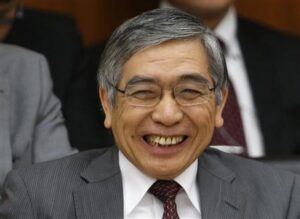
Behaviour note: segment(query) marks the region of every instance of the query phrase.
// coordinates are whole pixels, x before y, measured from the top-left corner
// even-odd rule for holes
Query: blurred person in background
[[[47,61],[43,56],[34,52],[11,45],[0,44],[0,165],[0,195],[2,190],[2,184],[7,173],[10,169],[27,166],[33,163],[57,158],[76,152],[70,146],[59,99],[53,93],[52,77],[55,81],[54,86],[61,100],[65,99],[70,80],[72,73],[75,69],[76,58],[79,54],[81,44],[73,22],[67,18],[33,10],[24,9],[17,0],[0,0],[0,41],[12,44],[21,45],[33,49],[42,53],[50,59],[52,64],[51,68],[54,73],[50,75]],[[71,44],[73,49],[68,49]],[[63,25],[67,29],[61,29]],[[59,43],[60,40],[65,42]]]
[[[241,146],[244,150],[244,155],[251,157],[259,157],[267,155],[283,155],[300,154],[300,85],[296,82],[300,80],[300,64],[298,60],[300,56],[300,40],[286,35],[238,16],[234,6],[235,0],[162,0],[159,7],[175,7],[199,17],[207,27],[211,29],[219,40],[223,48],[228,69],[231,87],[236,97],[230,97],[224,112],[225,126],[215,131],[211,144],[214,145],[230,145]],[[231,100],[236,102],[237,110],[229,109],[229,103]],[[230,150],[230,146],[226,148]]]
[[[80,34],[79,33],[75,22],[71,17],[52,12],[48,12],[40,10],[27,8],[23,6],[21,0],[0,0],[0,40],[4,43],[12,44],[24,47],[42,54],[45,56],[49,64],[51,75],[53,82],[53,88],[55,95],[61,100],[63,112],[66,118],[65,107],[68,100],[69,89],[74,80],[78,77],[82,65],[83,53],[83,47]]]
[[[101,54],[106,43],[102,43],[86,49],[85,57],[86,59],[85,64],[83,68],[83,72],[72,86],[67,106],[68,124],[68,129],[72,145],[82,151],[95,148],[112,146],[114,142],[112,134],[110,130],[104,127],[104,115],[98,94],[98,88],[97,81],[95,80],[100,59]]]
[[[2,187],[6,175],[10,170],[22,167],[26,167],[34,163],[59,158],[77,152],[70,147],[66,128],[61,110],[61,104],[57,97],[53,94],[52,83],[46,59],[41,55],[23,48],[0,43],[0,203],[1,201]]]

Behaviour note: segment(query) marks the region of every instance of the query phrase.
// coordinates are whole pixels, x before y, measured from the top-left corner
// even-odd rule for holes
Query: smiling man
[[[213,34],[201,25],[198,19],[183,12],[173,9],[159,9],[145,13],[126,22],[115,31],[107,44],[99,70],[99,93],[105,114],[105,127],[111,128],[117,147],[84,152],[62,159],[33,166],[29,169],[10,172],[5,184],[6,193],[4,202],[0,208],[0,217],[9,218],[179,218],[296,218],[300,216],[299,204],[300,192],[299,176],[257,162],[226,154],[215,149],[207,149],[215,128],[223,125],[222,111],[228,94],[227,85],[227,70],[221,50]]]
[[[158,45],[143,49],[135,54],[123,65],[121,78],[115,89],[119,92],[116,97],[116,106],[111,108],[106,89],[101,89],[100,94],[106,115],[105,124],[107,128],[112,128],[116,142],[125,157],[139,169],[148,175],[156,178],[171,179],[183,172],[201,154],[208,144],[215,126],[220,127],[222,124],[221,111],[227,92],[226,87],[221,87],[226,81],[214,81],[210,75],[209,62],[205,48],[196,37],[184,40],[171,40]],[[217,104],[213,94],[217,83],[221,84],[218,91],[223,98]],[[112,80],[113,75],[103,78],[103,87],[106,80]],[[216,43],[211,45],[216,47]]]

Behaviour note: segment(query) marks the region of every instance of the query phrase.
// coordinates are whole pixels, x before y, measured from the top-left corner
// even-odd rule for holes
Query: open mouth
[[[149,144],[153,146],[164,147],[169,147],[180,144],[181,143],[188,137],[183,135],[181,136],[160,136],[146,135],[145,137],[144,135],[144,140]]]

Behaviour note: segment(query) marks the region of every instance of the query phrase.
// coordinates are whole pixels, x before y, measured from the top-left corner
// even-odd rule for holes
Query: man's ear
[[[105,89],[101,88],[100,90],[99,88],[99,96],[101,101],[102,107],[104,111],[105,115],[104,126],[107,128],[111,128],[112,120],[112,107],[109,102],[108,97],[107,91]]]
[[[228,88],[223,88],[221,92],[222,98],[220,99],[222,99],[221,103],[216,106],[215,121],[215,127],[219,128],[222,127],[224,122],[222,114],[224,108],[227,100],[228,94]]]

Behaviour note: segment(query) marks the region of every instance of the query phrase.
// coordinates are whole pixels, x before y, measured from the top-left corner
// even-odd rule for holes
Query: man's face
[[[176,7],[195,15],[198,16],[203,19],[217,16],[221,14],[224,14],[233,3],[236,0],[168,0],[170,3]]]
[[[122,93],[117,93],[116,104],[114,108],[109,105],[105,90],[100,90],[100,95],[106,116],[105,121],[105,126],[112,129],[116,142],[117,146],[130,161],[139,169],[146,174],[155,178],[166,179],[171,179],[177,176],[189,166],[203,151],[209,143],[215,127],[220,127],[224,123],[221,114],[223,104],[217,106],[215,102],[215,98],[213,94],[209,96],[208,101],[200,105],[190,106],[180,106],[173,97],[172,92],[172,88],[177,84],[181,82],[182,78],[196,77],[203,78],[213,87],[213,82],[210,76],[208,62],[204,48],[200,44],[198,40],[184,41],[170,41],[157,46],[151,47],[134,54],[123,66],[121,79],[117,87],[124,90],[126,86],[133,78],[146,78],[154,81],[164,90],[160,102],[156,105],[152,107],[148,107],[134,106],[130,105],[125,97]],[[225,100],[228,92],[224,90],[223,95]]]
[[[15,17],[16,11],[16,6],[13,5],[12,7],[5,7],[9,4],[5,1],[0,1],[0,42],[4,40],[7,35],[12,27],[12,22],[7,23],[6,20],[11,20]]]

